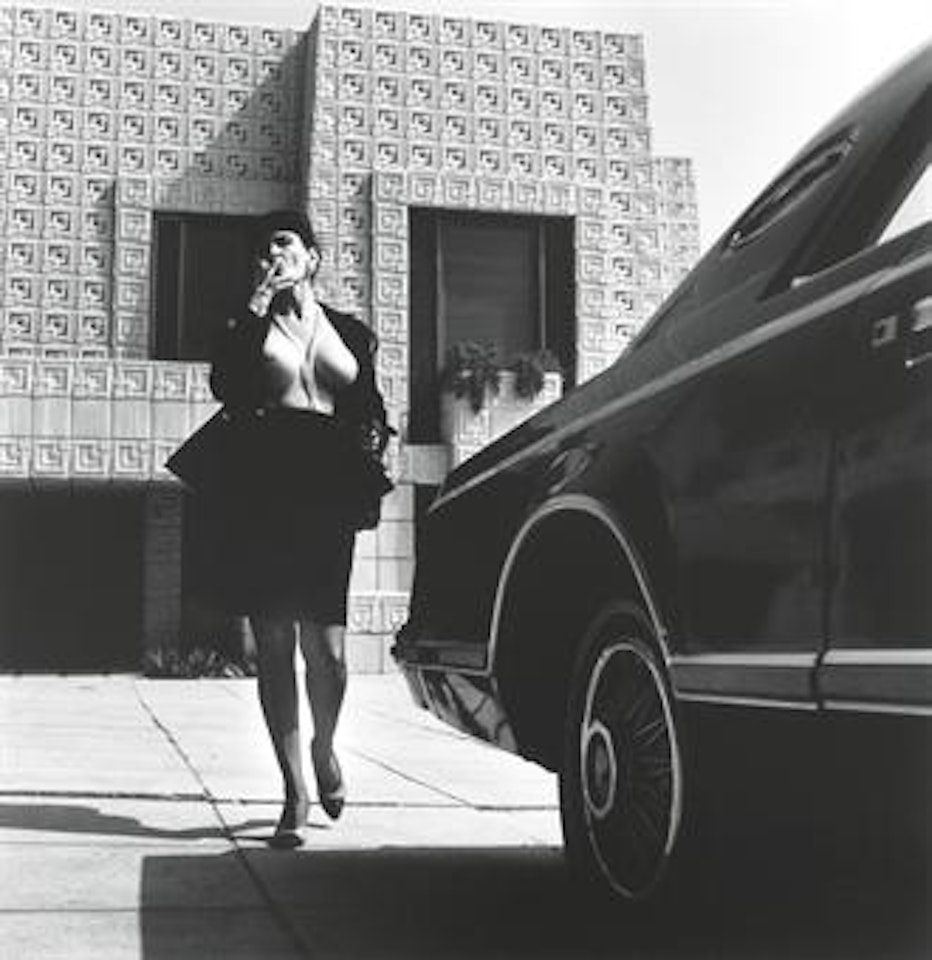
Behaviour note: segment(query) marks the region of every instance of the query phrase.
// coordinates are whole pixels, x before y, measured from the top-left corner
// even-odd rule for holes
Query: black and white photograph
[[[932,11],[922,0],[163,0],[0,0],[0,960],[921,960],[932,955]]]

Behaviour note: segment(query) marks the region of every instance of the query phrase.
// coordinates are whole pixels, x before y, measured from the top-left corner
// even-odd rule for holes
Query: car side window
[[[826,221],[807,247],[775,284],[773,293],[786,286],[797,286],[860,253],[895,240],[929,221],[929,166],[932,147],[928,118],[932,109],[932,88],[927,88],[908,111],[864,172],[845,186],[846,195],[838,205],[839,213],[833,220]]]
[[[742,216],[726,240],[726,250],[735,250],[749,243],[808,196],[815,188],[832,175],[850,151],[857,138],[857,130],[847,129],[814,149],[782,175],[766,190]]]
[[[932,222],[932,165],[927,161],[921,174],[893,213],[878,240],[880,244],[888,242],[916,228]]]

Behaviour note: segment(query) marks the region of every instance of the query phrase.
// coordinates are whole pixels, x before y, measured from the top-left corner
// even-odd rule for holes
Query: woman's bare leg
[[[341,771],[333,753],[333,740],[346,689],[347,673],[345,658],[345,626],[335,624],[322,625],[310,620],[302,620],[300,627],[300,641],[307,668],[306,675],[307,694],[314,725],[314,739],[312,745],[312,755],[322,805],[329,816],[335,819],[342,811],[344,794]]]
[[[303,776],[296,681],[294,662],[297,633],[295,621],[267,616],[252,616],[250,619],[257,647],[259,697],[266,723],[283,778],[285,805],[278,831],[298,831],[305,825],[308,807],[308,790]]]

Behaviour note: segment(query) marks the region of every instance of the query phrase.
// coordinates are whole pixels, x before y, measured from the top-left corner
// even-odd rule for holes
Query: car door
[[[740,219],[719,248],[715,272],[692,294],[696,307],[665,328],[666,345],[675,355],[693,359],[679,391],[676,410],[653,435],[653,452],[664,479],[675,543],[677,653],[672,664],[679,696],[702,700],[777,703],[814,707],[813,676],[824,641],[825,540],[824,521],[831,457],[831,436],[826,375],[834,357],[833,328],[846,323],[864,290],[864,278],[857,270],[830,270],[794,283],[783,275],[794,252],[811,232],[857,160],[851,126],[843,123],[824,137],[776,179]]]
[[[929,474],[928,245],[931,89],[924,60],[917,59],[909,77],[864,99],[859,113],[841,117],[837,134],[780,179],[738,226],[739,252],[755,250],[755,231],[779,264],[759,305],[750,343],[743,337],[690,401],[693,411],[706,400],[702,423],[716,426],[707,453],[690,464],[689,483],[673,490],[684,630],[692,662],[674,665],[678,685],[698,694],[787,700],[812,705],[818,698],[855,700],[878,657],[892,689],[876,698],[929,701],[929,606],[922,580],[929,570]],[[783,229],[792,230],[799,217],[810,217],[779,251],[779,215],[786,210]]]
[[[681,652],[673,659],[678,693],[689,698],[813,704],[813,675],[824,643],[825,519],[831,464],[831,377],[835,353],[834,330],[847,327],[863,292],[864,277],[844,268],[815,278],[803,287],[776,293],[762,306],[766,319],[719,351],[706,370],[683,390],[677,413],[658,434],[656,450],[665,475],[675,535]]]
[[[832,578],[828,600],[829,646],[819,672],[819,691],[828,705],[884,708],[912,711],[932,708],[932,589],[929,578],[932,567],[932,227],[926,225],[890,245],[903,251],[892,263],[883,245],[864,253],[864,259],[878,261],[877,281],[862,299],[847,335],[839,339],[837,433],[834,451],[833,490],[830,524]]]

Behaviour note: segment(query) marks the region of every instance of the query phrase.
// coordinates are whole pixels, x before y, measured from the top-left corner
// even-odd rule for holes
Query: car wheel
[[[560,781],[560,804],[567,861],[588,881],[593,881],[628,900],[646,896],[659,881],[676,839],[682,806],[682,770],[665,672],[649,641],[653,634],[648,620],[639,609],[617,604],[605,609],[593,622],[580,651],[571,687]]]

